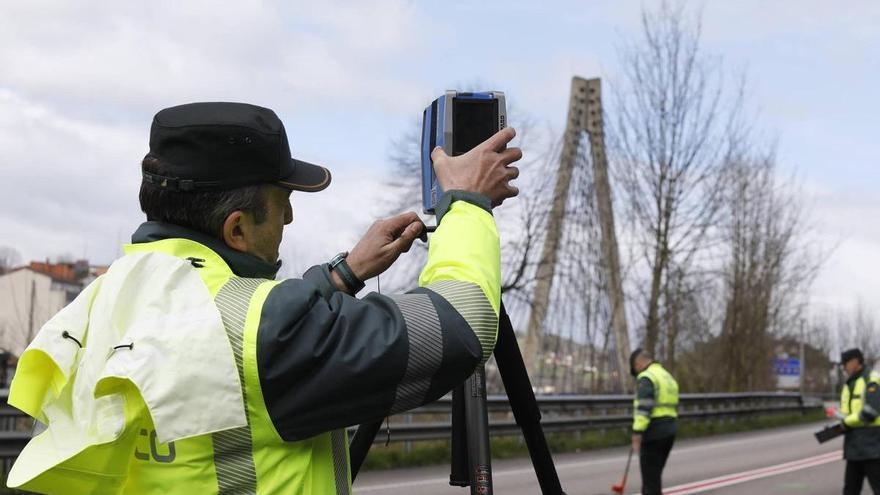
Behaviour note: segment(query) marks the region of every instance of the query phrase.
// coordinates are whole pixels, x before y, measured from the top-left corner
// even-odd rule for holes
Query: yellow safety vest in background
[[[646,377],[652,382],[654,389],[654,397],[651,403],[649,398],[640,400],[637,395],[633,403],[634,415],[633,431],[646,431],[651,418],[668,417],[677,418],[677,408],[679,401],[679,391],[677,382],[668,371],[658,363],[653,362],[637,376],[637,382]],[[650,416],[646,414],[638,408],[641,406],[651,406]]]
[[[842,389],[840,407],[842,413],[846,415],[844,422],[847,427],[855,428],[864,427],[873,427],[880,426],[880,415],[873,422],[866,424],[860,418],[860,414],[865,406],[865,399],[866,389],[870,386],[875,387],[880,386],[880,374],[872,370],[869,374],[867,383],[864,374],[855,380],[851,396],[849,387],[845,384]]]

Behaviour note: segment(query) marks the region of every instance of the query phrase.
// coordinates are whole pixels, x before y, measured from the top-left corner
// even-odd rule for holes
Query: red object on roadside
[[[836,408],[832,406],[830,406],[825,409],[826,417],[829,418],[834,418],[836,413]]]
[[[625,487],[627,479],[633,452],[632,447],[629,452],[623,478],[620,484],[613,485],[611,489],[614,493],[623,494]]]

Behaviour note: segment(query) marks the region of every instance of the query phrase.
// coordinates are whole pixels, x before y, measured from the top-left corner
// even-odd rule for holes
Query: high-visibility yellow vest
[[[633,431],[645,431],[652,418],[667,417],[677,417],[677,408],[679,401],[679,389],[676,381],[669,372],[658,363],[653,362],[637,376],[637,382],[646,377],[652,382],[654,389],[654,399],[640,399],[636,396],[633,404],[634,414]],[[639,409],[640,404],[643,409],[647,406],[651,407],[649,416]]]
[[[868,423],[863,422],[860,416],[863,409],[869,406],[865,402],[865,395],[869,388],[874,387],[870,392],[876,392],[876,387],[880,386],[880,374],[872,370],[868,375],[868,379],[866,381],[864,374],[856,379],[852,389],[852,393],[850,393],[850,388],[845,384],[841,392],[840,410],[846,416],[844,422],[847,426],[852,428],[867,427],[875,427],[880,426],[880,414],[872,410],[872,414],[877,416],[872,422]]]
[[[72,385],[86,383],[79,360],[84,353],[113,353],[113,346],[96,347],[87,332],[91,301],[117,293],[111,290],[101,293],[101,277],[84,290],[74,308],[85,323],[72,334],[77,342],[62,340],[60,328],[52,328],[50,345],[80,345],[80,349],[56,356],[34,347],[22,355],[9,396],[9,403],[38,419],[76,417],[69,412],[84,403],[92,414],[83,424],[50,422],[47,430],[31,440],[8,477],[10,486],[40,493],[75,494],[167,494],[172,493],[351,494],[347,438],[343,430],[322,433],[301,441],[285,442],[276,430],[265,406],[257,365],[257,335],[262,311],[271,289],[280,282],[236,277],[221,256],[198,242],[176,238],[126,246],[126,254],[161,253],[189,270],[190,264],[202,282],[194,284],[207,301],[196,308],[209,307],[222,318],[219,340],[226,344],[230,375],[236,383],[240,417],[207,407],[200,411],[179,407],[181,394],[167,396],[158,406],[133,380],[100,374],[96,389],[74,394]],[[495,341],[500,300],[500,247],[493,217],[480,207],[462,200],[453,203],[429,246],[428,261],[420,277],[420,285],[431,288],[448,301],[458,302],[462,316],[474,331],[483,348],[483,360],[488,359]],[[193,356],[210,357],[215,355],[187,343],[147,360],[128,362],[140,375],[154,371],[159,376],[168,371],[167,361]],[[186,423],[197,433],[173,435],[167,428],[169,411],[188,417],[200,416],[206,425],[220,417],[232,417],[234,425],[208,429],[196,421]],[[456,280],[476,285],[490,303],[494,317],[486,317],[470,291],[461,289]],[[133,287],[129,294],[120,294],[117,302],[122,313],[149,305],[127,296],[144,293]],[[77,450],[62,449],[43,438],[76,440]],[[147,331],[137,318],[127,318],[123,327],[139,327],[142,335]],[[169,282],[165,301],[174,301],[177,285]],[[66,426],[72,437],[47,435]],[[159,321],[164,304],[149,308]],[[148,285],[145,291],[157,297],[161,291]],[[202,366],[205,376],[215,376],[210,366]],[[169,325],[156,325],[167,333]],[[106,408],[95,413],[95,404]],[[182,389],[193,389],[191,382]],[[137,341],[133,349],[142,350]]]
[[[247,422],[245,426],[162,443],[158,439],[151,415],[136,387],[124,381],[117,384],[118,390],[103,390],[104,394],[115,392],[124,396],[125,426],[114,441],[90,447],[16,487],[40,493],[65,494],[166,494],[170,493],[351,494],[347,437],[344,430],[323,433],[302,441],[284,442],[276,431],[264,403],[257,368],[257,332],[262,307],[276,280],[238,278],[219,255],[199,243],[183,239],[168,239],[154,242],[126,246],[126,253],[161,252],[183,259],[191,257],[209,261],[197,270],[219,310],[236,361]],[[42,403],[44,391],[51,387],[57,366],[37,352],[25,372],[17,372],[9,402],[15,406]],[[69,393],[71,382],[59,387],[59,394]],[[162,362],[144,362],[142,366],[161,366]],[[119,304],[139,304],[125,300]],[[188,353],[190,349],[182,348],[179,352]],[[213,412],[208,410],[203,413],[209,417]]]

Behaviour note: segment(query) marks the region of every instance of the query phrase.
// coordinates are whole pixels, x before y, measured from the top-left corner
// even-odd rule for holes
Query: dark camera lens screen
[[[496,99],[478,100],[453,98],[453,155],[459,155],[465,153],[489,138],[498,131],[498,116],[497,112],[498,104]]]

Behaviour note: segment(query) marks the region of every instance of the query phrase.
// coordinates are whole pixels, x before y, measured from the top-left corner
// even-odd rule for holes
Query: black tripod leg
[[[466,427],[466,421],[464,401],[464,384],[462,383],[454,388],[452,392],[452,398],[451,423],[452,427],[451,440],[451,460],[450,485],[464,487],[470,485],[468,470],[468,457]]]
[[[464,387],[468,460],[470,483],[472,495],[492,495],[491,455],[488,425],[488,414],[486,402],[485,370],[483,365],[479,365],[471,377],[466,380]]]
[[[375,437],[382,424],[381,420],[371,423],[364,423],[359,426],[350,443],[350,454],[351,476],[353,482],[375,439]]]
[[[502,302],[499,323],[498,336],[494,353],[501,377],[516,421],[521,428],[543,495],[558,495],[563,493],[559,479],[540,423],[541,415],[510,320]]]

